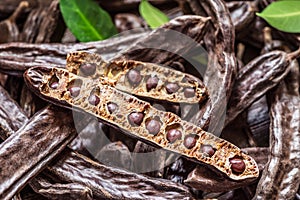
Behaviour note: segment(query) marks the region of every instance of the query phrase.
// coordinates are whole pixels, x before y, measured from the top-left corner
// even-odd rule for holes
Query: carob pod
[[[116,199],[124,198],[131,199],[140,199],[156,197],[167,199],[175,199],[179,198],[188,199],[194,199],[186,186],[176,184],[171,181],[160,179],[155,179],[111,167],[108,167],[95,162],[77,153],[75,153],[68,148],[66,148],[66,154],[62,153],[63,159],[57,163],[58,158],[48,167],[43,172],[40,179],[40,175],[33,179],[33,183],[29,182],[34,190],[48,197],[52,194],[52,198],[64,195],[64,197],[75,197],[73,198],[78,199],[85,195],[90,196],[89,190],[91,189],[94,198],[107,198],[112,196]],[[16,111],[11,114],[18,112],[21,117],[11,122],[11,130],[16,130],[22,126],[28,120],[22,110],[9,96],[2,88],[1,92],[1,96],[5,96],[2,109],[4,113],[8,113],[11,109]],[[53,178],[55,183],[51,183],[44,178],[44,175]],[[4,135],[4,139],[16,133],[7,131]],[[107,172],[114,175],[111,182],[111,177],[107,179]],[[115,188],[124,188],[119,190],[123,192],[114,193]],[[140,195],[137,196],[136,188],[139,188]],[[105,187],[109,191],[113,191],[113,193],[106,192]],[[59,181],[66,184],[60,184],[55,181]],[[62,187],[64,188],[63,195],[61,192]],[[65,164],[64,160],[70,161]],[[128,188],[125,193],[124,187]],[[80,169],[85,169],[88,171],[83,171]],[[91,183],[91,176],[93,181]],[[2,126],[2,121],[0,121]]]
[[[225,4],[222,0],[188,0],[189,6],[194,13],[200,15],[206,15],[211,17],[211,20],[209,24],[208,30],[204,38],[204,42],[207,48],[209,55],[209,59],[204,79],[204,83],[207,88],[210,95],[211,103],[210,110],[206,109],[205,112],[209,113],[210,117],[203,119],[197,117],[202,115],[196,115],[192,118],[192,122],[198,125],[209,123],[209,131],[215,134],[219,134],[221,131],[223,119],[226,111],[226,104],[229,99],[236,72],[237,64],[234,52],[234,47],[235,35],[234,28],[229,11]],[[201,109],[200,112],[204,112]]]
[[[0,36],[0,43],[17,42],[19,39],[19,29],[16,23],[16,20],[26,7],[28,7],[28,2],[26,1],[21,1],[19,4],[19,5],[14,12],[9,18],[5,20],[0,22],[1,35]]]
[[[300,102],[299,93],[299,67],[293,67],[288,75],[276,88],[270,95],[269,98],[272,102],[270,110],[271,123],[270,128],[270,152],[269,159],[258,185],[254,199],[294,199],[300,183],[300,150],[299,146],[300,142],[300,127],[299,120],[300,122],[299,109]]]
[[[200,42],[203,38],[207,30],[207,25],[210,19],[209,17],[205,17],[192,15],[184,15],[171,20],[169,22],[150,32],[150,34],[140,38],[139,40],[132,44],[129,48],[124,51],[118,56],[113,59],[116,60],[134,60],[159,64],[172,67],[172,66],[176,61],[180,64],[184,65],[188,63],[182,59],[187,54],[196,49],[200,47]],[[187,71],[190,69],[182,69]]]
[[[35,192],[44,196],[50,199],[77,199],[92,200],[93,198],[93,194],[91,190],[91,189],[84,185],[76,183],[63,183],[65,184],[57,183],[51,183],[47,178],[47,177],[42,174],[39,174],[39,175],[32,180],[31,179],[30,185]]]
[[[39,44],[17,43],[10,43],[0,44],[0,71],[6,74],[18,76],[22,76],[24,71],[30,67],[42,65],[45,66],[55,65],[64,67],[66,63],[66,57],[69,52],[80,51],[87,51],[91,53],[101,53],[102,57],[106,59],[109,59],[115,56],[115,52],[120,51],[120,49],[126,48],[138,39],[143,36],[147,34],[147,33],[137,31],[134,34],[126,35],[120,37],[112,38],[102,41],[82,43],[70,44],[47,43]]]
[[[223,192],[239,188],[244,187],[251,184],[254,181],[248,180],[243,181],[235,182],[237,181],[232,181],[223,177],[218,176],[209,169],[205,167],[196,167],[189,175],[185,181],[184,179],[184,183],[189,186],[196,189],[209,192]],[[264,168],[268,160],[268,156],[269,150],[267,147],[258,148],[260,147],[253,147],[251,148],[243,148],[242,151],[248,154],[255,159],[258,165],[259,170],[262,171]]]
[[[194,76],[155,64],[129,60],[105,62],[100,55],[83,52],[74,52],[67,55],[67,64],[66,68],[71,72],[85,77],[100,78],[109,78],[113,83],[116,89],[139,96],[178,103],[200,103],[206,98],[207,94],[206,88],[201,81]]]
[[[228,104],[228,107],[226,119],[226,125],[230,122],[249,106],[257,99],[279,83],[286,76],[290,69],[289,66],[292,60],[296,58],[300,54],[300,50],[294,52],[289,54],[285,52],[281,51],[273,51],[262,55],[253,60],[241,69],[237,77],[230,100]]]
[[[59,154],[76,135],[76,131],[73,126],[73,121],[70,112],[63,111],[51,106],[37,114],[28,121],[28,123],[4,141],[0,146],[0,160],[1,164],[0,177],[0,199],[7,199],[12,198],[13,195],[24,187],[26,183],[41,171],[55,156]],[[61,118],[60,119],[56,117],[58,114]]]
[[[0,93],[1,97],[0,101],[1,105],[1,113],[0,127],[1,125],[0,137],[4,140],[6,139],[20,129],[28,120],[27,116],[17,103],[13,100],[5,90],[0,86]],[[81,197],[87,192],[87,188],[83,186],[81,188],[78,184],[72,185],[75,183],[70,183],[66,185],[58,184],[52,185],[48,180],[48,182],[44,179],[40,183],[39,175],[32,179],[29,183],[36,192],[41,194],[45,196],[54,198],[62,195],[76,197],[76,196]],[[65,189],[62,193],[61,189]],[[84,189],[83,192],[80,188]],[[68,192],[68,187],[70,187]]]
[[[269,128],[270,124],[269,107],[267,101],[266,95],[263,96],[254,101],[246,110],[247,114],[248,133],[248,137],[252,139],[256,146],[269,146]],[[277,40],[273,40],[271,35],[272,31],[269,27],[263,29],[264,35],[264,42],[265,44],[261,51],[261,55],[275,50],[281,50],[286,52],[290,52],[290,50],[283,41]],[[293,60],[290,65],[297,63],[297,61]]]
[[[22,125],[26,123],[28,119],[26,115],[22,109],[20,107],[9,95],[5,89],[3,89],[0,85],[0,97],[1,95],[0,102],[1,106],[0,107],[0,114],[1,112],[0,119],[0,138],[4,140],[10,136],[10,134],[18,130]]]
[[[250,1],[233,1],[231,2],[226,2],[226,6],[227,6],[230,12],[231,18],[237,34],[246,34],[243,32],[247,32],[249,27],[254,20],[256,15],[255,14],[258,10],[255,0],[254,2]]]
[[[110,124],[117,126],[131,137],[135,137],[155,146],[159,146],[171,151],[178,153],[196,161],[206,164],[212,168],[224,173],[230,178],[234,180],[241,180],[258,177],[259,172],[256,163],[252,158],[241,152],[239,148],[230,143],[215,136],[188,122],[182,120],[176,115],[172,113],[157,110],[148,103],[125,93],[119,91],[109,85],[107,81],[103,80],[97,81],[78,76],[63,69],[57,68],[36,67],[30,69],[25,72],[24,77],[28,86],[41,97],[55,104],[76,110],[82,110]],[[181,132],[181,136],[171,142],[171,137],[166,133],[172,129],[176,129]],[[156,120],[160,127],[158,133],[151,133],[157,126],[147,126],[150,120]],[[91,104],[88,100],[91,95],[95,95],[99,97],[100,101],[98,105]],[[213,155],[203,150],[203,145],[209,145],[214,152]],[[109,111],[107,106],[111,103],[116,104],[116,109],[112,112]],[[75,97],[70,89],[79,87],[79,94]],[[52,88],[53,80],[58,83],[58,87]],[[239,164],[234,163],[238,160]]]
[[[164,199],[194,199],[189,191],[189,189],[183,185],[177,184],[171,181],[162,179],[157,179],[108,166],[95,162],[88,158],[79,154],[66,149],[58,158],[56,162],[48,166],[48,167],[44,172],[52,174],[52,176],[70,183],[82,183],[92,189],[94,198],[107,199],[157,199],[155,198]]]
[[[24,42],[33,43],[40,43],[59,42],[63,34],[65,27],[60,21],[60,17],[59,0],[54,0],[46,6],[41,4],[38,8],[32,10],[27,18],[22,31],[20,35],[20,41]]]

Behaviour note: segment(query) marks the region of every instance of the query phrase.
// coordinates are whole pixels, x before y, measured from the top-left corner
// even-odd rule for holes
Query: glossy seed
[[[159,77],[154,76],[156,77],[152,77],[148,78],[147,83],[146,81],[146,85],[147,91],[151,91],[149,90],[156,88],[158,84],[159,79],[157,78]]]
[[[190,98],[195,96],[195,89],[193,88],[185,88],[184,91],[184,95],[186,98]]]
[[[146,128],[149,132],[151,134],[155,135],[159,133],[161,126],[160,122],[154,119],[152,119],[146,123]]]
[[[89,76],[94,74],[96,70],[96,64],[94,63],[84,63],[80,65],[80,70],[84,75]]]
[[[144,116],[144,114],[140,112],[133,112],[129,114],[128,118],[129,122],[131,125],[140,126],[143,120]]]
[[[69,91],[72,97],[77,97],[79,95],[80,91],[80,87],[76,86],[72,87],[69,89]]]
[[[57,89],[58,87],[58,82],[54,82],[49,86],[53,89]]]
[[[118,107],[117,104],[110,102],[107,104],[107,108],[110,113],[111,114],[116,111]]]
[[[182,132],[179,130],[175,129],[171,129],[167,131],[167,139],[170,143],[174,143],[176,140],[181,139],[182,135]]]
[[[131,69],[127,74],[128,80],[130,84],[134,86],[138,85],[141,81],[142,80],[142,76],[141,76],[140,72],[134,69]]]
[[[241,173],[244,172],[244,171],[246,167],[245,163],[244,162],[241,158],[233,157],[235,158],[230,159],[231,167],[232,171],[237,173]]]
[[[189,149],[193,148],[196,144],[198,137],[199,136],[193,135],[189,135],[185,137],[184,142],[184,146]]]
[[[100,100],[100,98],[98,96],[94,95],[90,95],[89,100],[88,98],[89,103],[95,106],[99,104]]]
[[[210,157],[212,157],[214,155],[215,151],[211,145],[201,145],[200,151],[205,154],[209,156]]]
[[[166,90],[168,94],[171,94],[176,92],[180,89],[179,88],[178,84],[174,83],[169,83],[165,86],[166,88]]]

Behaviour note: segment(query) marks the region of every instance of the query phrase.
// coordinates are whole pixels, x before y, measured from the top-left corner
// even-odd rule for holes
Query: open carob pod
[[[259,174],[257,165],[253,158],[245,154],[236,146],[203,130],[195,125],[185,121],[173,113],[157,110],[148,103],[128,94],[122,92],[112,87],[103,79],[93,80],[75,75],[63,69],[57,68],[36,67],[30,69],[25,72],[24,77],[27,84],[37,95],[55,104],[71,109],[84,111],[111,125],[119,127],[122,131],[130,136],[141,140],[154,146],[158,146],[170,151],[177,153],[198,162],[206,164],[211,168],[224,174],[231,179],[236,180],[242,180],[250,178],[257,178]]]
[[[191,75],[169,68],[163,67],[157,64],[128,60],[124,60],[112,61],[108,63],[103,60],[99,54],[92,54],[85,52],[74,52],[67,55],[67,64],[66,68],[71,72],[85,77],[98,78],[107,78],[114,83],[116,89],[139,96],[178,103],[201,103],[207,96],[207,90],[201,81],[197,78]]]

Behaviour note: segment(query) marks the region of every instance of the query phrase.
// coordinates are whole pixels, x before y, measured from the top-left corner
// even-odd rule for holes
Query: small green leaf
[[[147,0],[142,0],[139,6],[139,11],[141,15],[148,24],[152,29],[156,28],[169,21],[169,19],[165,14],[155,7],[150,4]]]
[[[102,40],[110,37],[118,33],[115,27],[109,14],[104,10],[98,6],[98,4],[91,0],[60,0],[60,9],[65,22],[67,26],[79,41],[84,42]]]
[[[257,13],[257,15],[261,17],[267,21],[270,25],[282,31],[293,33],[299,33],[300,31],[300,1],[296,1],[286,0],[284,1],[279,1],[271,3],[271,4],[264,9],[261,13]]]

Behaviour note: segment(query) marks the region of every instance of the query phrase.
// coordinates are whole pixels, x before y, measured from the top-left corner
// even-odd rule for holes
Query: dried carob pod
[[[206,98],[207,94],[206,88],[200,80],[193,76],[175,70],[151,63],[146,63],[137,61],[129,60],[105,62],[98,54],[91,54],[84,52],[76,52],[68,54],[67,59],[67,64],[66,68],[71,72],[85,77],[100,78],[109,78],[115,88],[128,93],[132,93],[138,96],[179,103],[200,103]]]
[[[163,25],[157,29],[153,30],[149,35],[143,37],[136,42],[127,49],[119,56],[114,59],[119,60],[134,60],[159,64],[162,64],[166,66],[171,66],[176,61],[182,64],[186,64],[180,58],[189,53],[193,49],[197,48],[204,36],[206,32],[206,28],[208,23],[210,19],[209,17],[205,17],[190,15],[181,16],[174,19]]]
[[[232,121],[240,113],[252,104],[253,102],[279,83],[286,76],[289,71],[289,65],[293,59],[299,56],[300,52],[300,49],[292,53],[288,53],[281,51],[273,51],[262,55],[256,58],[249,63],[241,69],[237,77],[230,100],[228,104],[228,107],[226,119],[226,124]]]
[[[22,110],[18,104],[12,99],[11,98],[5,89],[3,89],[0,85],[0,97],[1,95],[0,102],[1,105],[0,110],[0,114],[1,112],[0,119],[0,128],[1,126],[0,133],[0,138],[4,140],[8,137],[9,137],[11,133],[17,131],[22,125],[26,123],[28,119],[26,115]]]
[[[20,107],[9,95],[2,87],[0,87],[1,103],[1,118],[0,122],[1,126],[1,133],[0,137],[4,140],[10,136],[16,134],[16,131],[22,127],[29,120],[24,112]],[[48,181],[42,177],[40,180],[39,176],[41,175],[36,176],[38,177],[32,179],[29,183],[36,192],[45,196],[55,198],[59,198],[59,196],[64,195],[64,197],[76,197],[78,194],[77,199],[87,194],[88,196],[88,189],[84,185],[80,186],[79,184],[69,183],[67,185],[59,184],[53,184]]]
[[[93,198],[93,194],[91,190],[91,189],[84,185],[76,183],[69,183],[65,184],[57,183],[50,183],[50,181],[45,176],[40,174],[30,182],[30,185],[36,193],[40,194],[50,199],[79,199],[92,200]]]
[[[74,127],[72,118],[69,113],[58,109],[52,106],[32,117],[25,126],[7,139],[0,145],[0,159],[1,163],[0,180],[0,199],[9,199],[17,192],[21,190],[27,182],[40,172],[55,156],[59,154],[76,135],[76,131]],[[57,115],[61,116],[63,118],[56,118]]]
[[[184,183],[189,186],[199,190],[211,192],[223,192],[247,186],[253,182],[253,180],[247,180],[238,182],[227,179],[224,177],[217,176],[213,171],[204,166],[202,167],[203,166],[199,167],[196,167],[189,175],[185,181],[184,179]],[[255,159],[258,165],[260,171],[262,171],[264,168],[268,160],[268,156],[267,155],[269,152],[268,148],[264,147],[264,148],[251,147],[253,148],[246,148],[242,149],[242,151],[248,154]]]
[[[269,108],[267,104],[267,102],[266,95],[263,95],[263,96],[256,100],[251,104],[247,110],[247,122],[249,126],[248,131],[249,129],[248,135],[256,145],[254,146],[268,146],[269,144],[269,129],[270,123]],[[278,40],[274,40],[272,39],[271,30],[268,26],[263,30],[264,34],[264,42],[265,44],[261,51],[261,54],[264,54],[270,52],[270,51],[279,50],[287,52],[291,52],[283,41]],[[290,65],[294,65],[298,61],[294,60],[293,60]]]
[[[80,183],[92,189],[94,198],[97,199],[146,199],[144,198],[151,199],[194,199],[186,186],[180,185],[168,180],[161,179],[157,179],[141,175],[116,168],[97,163],[86,157],[67,149],[59,156],[57,161],[50,165],[48,167],[44,172],[51,174],[53,178],[60,179],[70,183]]]
[[[188,122],[182,120],[175,114],[158,110],[152,107],[149,103],[140,100],[128,94],[121,92],[110,86],[108,81],[104,79],[100,79],[97,81],[75,75],[63,69],[57,68],[36,67],[27,70],[24,76],[27,84],[37,95],[58,105],[77,110],[83,110],[108,123],[118,127],[130,136],[139,138],[143,141],[155,146],[159,146],[171,151],[178,153],[196,161],[207,164],[213,169],[218,170],[234,180],[243,180],[249,178],[256,178],[259,174],[257,166],[255,162],[252,158],[241,152],[239,148],[230,143],[215,136]]]
[[[256,8],[256,3],[251,1],[232,1],[230,2],[226,2],[226,6],[227,6],[230,12],[231,17],[235,28],[236,33],[240,34],[240,32],[245,32],[245,30],[247,31],[251,23],[254,21],[255,17],[255,12],[259,11],[258,10],[257,6]]]
[[[206,72],[204,78],[204,83],[207,88],[210,95],[211,103],[211,110],[207,110],[204,112],[209,112],[210,117],[208,119],[196,118],[198,115],[191,119],[194,124],[204,124],[208,122],[203,122],[204,120],[209,121],[209,131],[213,132],[214,134],[218,134],[221,132],[222,124],[226,110],[226,103],[230,97],[232,86],[234,82],[234,77],[236,72],[237,64],[234,52],[234,47],[235,35],[234,28],[229,11],[225,4],[222,0],[213,0],[215,1],[207,0],[188,0],[189,6],[194,13],[200,15],[206,15],[212,17],[206,34],[204,40],[204,42],[209,54],[209,58]]]
[[[16,20],[26,7],[28,7],[28,2],[26,1],[22,1],[17,8],[13,14],[7,19],[1,22],[0,23],[1,34],[0,35],[0,43],[13,42],[15,42],[19,40],[19,29],[16,24]]]
[[[68,44],[49,43],[40,44],[14,43],[0,44],[0,71],[6,74],[21,76],[25,70],[29,68],[34,66],[45,65],[49,66],[51,65],[64,66],[66,63],[66,57],[69,52],[80,51],[87,51],[91,53],[100,53],[103,58],[107,60],[115,56],[115,52],[120,50],[126,48],[138,39],[148,33],[140,32],[136,32],[136,33],[119,37],[107,39],[108,40],[101,41],[84,43]]]
[[[300,136],[299,111],[300,100],[299,95],[299,67],[293,67],[288,75],[276,88],[275,91],[272,91],[269,97],[271,102],[270,115],[271,119],[270,132],[270,150],[269,159],[258,185],[254,199],[294,199],[298,189],[300,181],[300,161],[299,157],[300,153],[300,144],[299,140]]]
[[[62,30],[63,31],[65,27],[57,27],[61,24],[59,22],[60,18],[59,1],[57,0],[53,0],[49,6],[42,5],[37,8],[32,10],[27,18],[27,20],[24,25],[23,31],[20,35],[20,41],[24,42],[33,43],[40,43],[44,42],[47,43],[60,40],[63,34]]]

